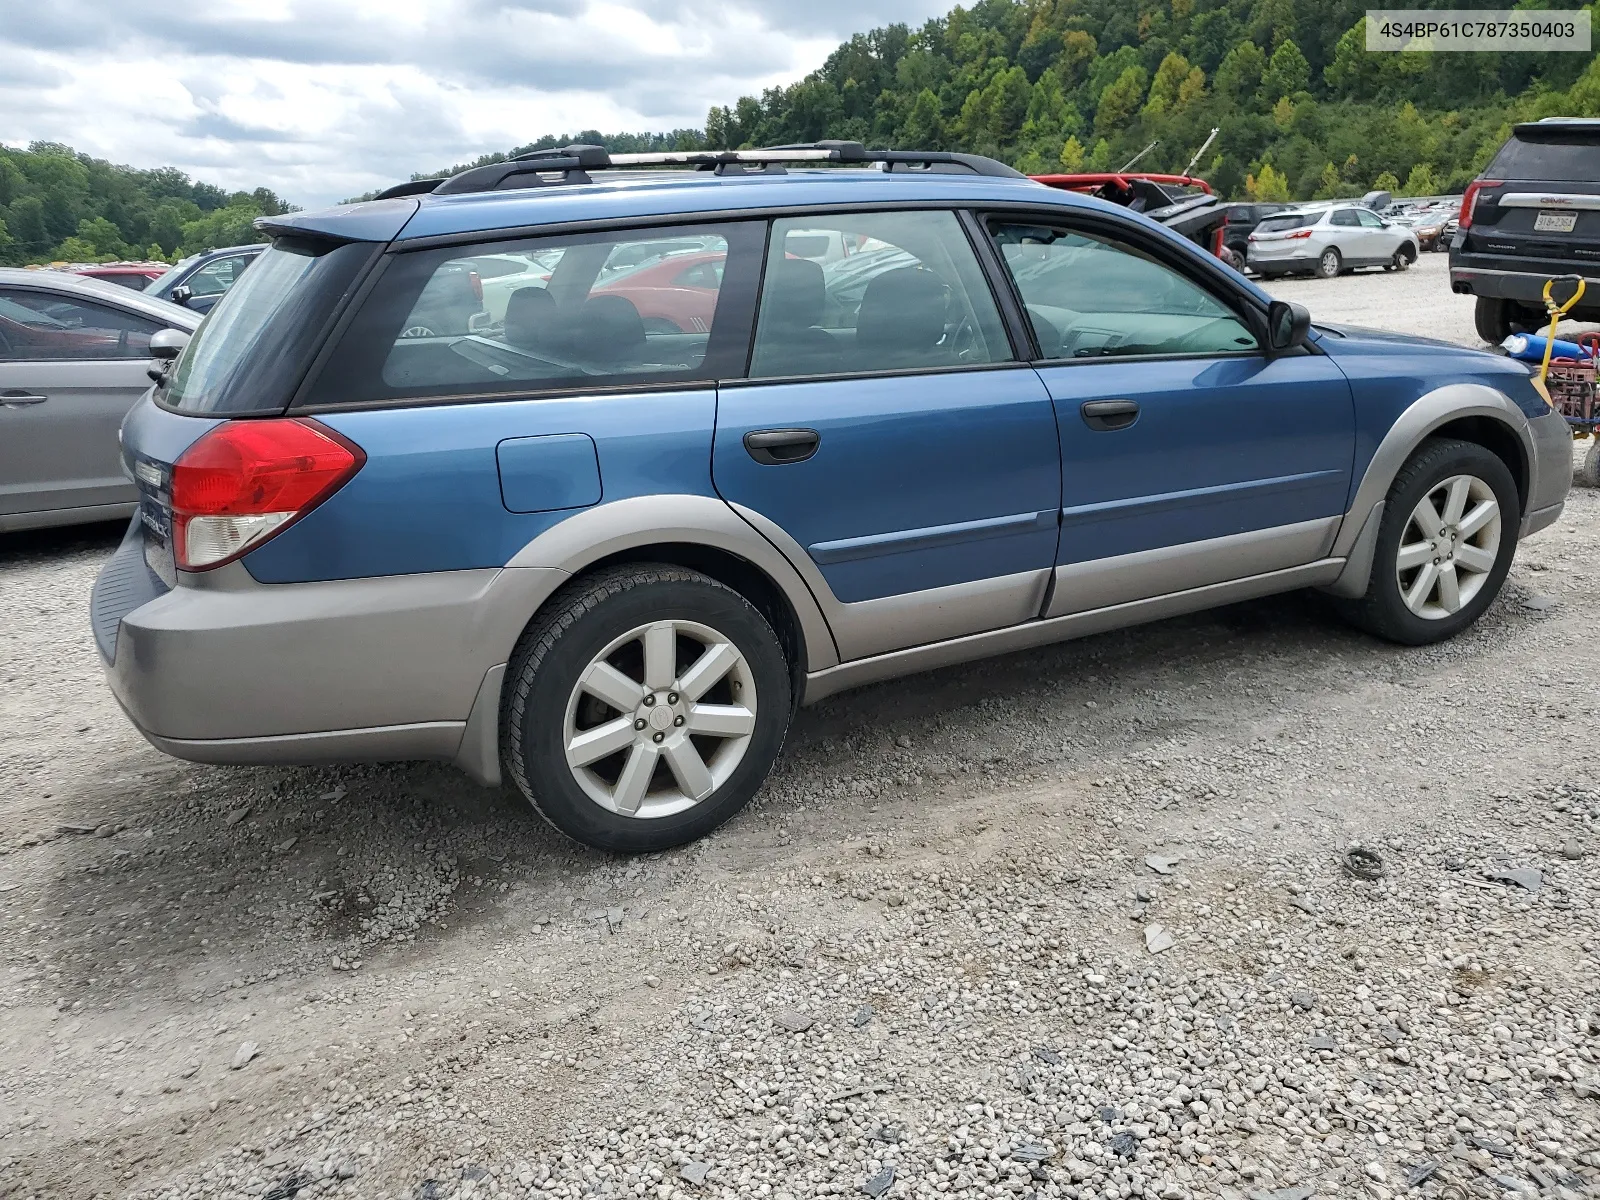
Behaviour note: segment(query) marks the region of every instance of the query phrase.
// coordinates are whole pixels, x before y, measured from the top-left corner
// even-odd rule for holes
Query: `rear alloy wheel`
[[[1499,592],[1514,554],[1520,520],[1520,503],[1515,483],[1504,463],[1488,449],[1473,443],[1440,439],[1427,442],[1400,471],[1386,500],[1366,594],[1360,600],[1339,606],[1350,621],[1385,639],[1413,646],[1448,639],[1475,622]]]
[[[1402,272],[1408,269],[1412,262],[1412,257],[1405,246],[1395,251],[1390,263],[1386,266],[1388,270]]]
[[[765,618],[740,595],[700,573],[662,563],[615,568],[575,582],[551,601],[525,634],[508,668],[501,740],[508,774],[541,814],[563,833],[594,848],[634,853],[666,849],[700,837],[738,812],[763,782],[788,731],[793,689],[783,651]]]
[[[1319,259],[1316,274],[1322,278],[1327,279],[1336,278],[1342,271],[1342,259],[1338,250],[1333,247],[1329,247],[1322,252]]]

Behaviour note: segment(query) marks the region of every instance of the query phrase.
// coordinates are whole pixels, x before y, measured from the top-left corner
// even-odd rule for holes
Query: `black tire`
[[[1327,247],[1319,257],[1315,273],[1320,278],[1329,279],[1337,277],[1344,269],[1342,256],[1336,247]]]
[[[1476,298],[1474,320],[1476,332],[1483,341],[1492,345],[1499,345],[1512,332],[1511,327],[1513,308],[1512,302],[1501,298],[1480,296]]]
[[[1520,521],[1520,502],[1515,481],[1503,461],[1481,445],[1452,439],[1431,439],[1423,444],[1400,470],[1388,494],[1378,534],[1367,591],[1359,600],[1339,602],[1336,606],[1345,620],[1374,635],[1403,645],[1423,645],[1446,640],[1473,624],[1497,597],[1514,557]],[[1415,614],[1407,607],[1401,593],[1396,564],[1402,536],[1417,504],[1444,480],[1463,473],[1476,476],[1490,487],[1500,508],[1501,526],[1495,561],[1477,594],[1452,615],[1431,619]]]
[[[1401,272],[1407,270],[1414,260],[1415,255],[1408,246],[1403,246],[1397,249],[1386,269]]]
[[[1600,488],[1600,436],[1592,439],[1590,444],[1575,475],[1576,482],[1591,488]]]
[[[701,573],[669,564],[627,564],[575,580],[554,596],[522,636],[507,668],[500,726],[502,758],[507,775],[547,821],[566,836],[596,849],[625,853],[659,852],[704,836],[740,811],[763,783],[784,742],[792,712],[793,687],[788,664],[777,637],[761,613],[740,594]],[[726,780],[705,798],[682,812],[650,819],[623,815],[601,806],[584,791],[567,764],[564,742],[568,702],[581,674],[609,643],[639,626],[666,620],[689,621],[708,626],[736,647],[749,667],[757,694],[755,727],[746,751]]]

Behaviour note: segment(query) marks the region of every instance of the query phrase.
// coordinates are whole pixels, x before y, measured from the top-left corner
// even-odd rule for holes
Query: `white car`
[[[1327,279],[1362,266],[1380,266],[1387,270],[1405,270],[1418,258],[1419,240],[1409,228],[1383,218],[1365,205],[1350,203],[1315,209],[1302,209],[1276,213],[1262,219],[1248,238],[1247,264],[1259,277],[1270,278],[1295,273],[1312,273]]]

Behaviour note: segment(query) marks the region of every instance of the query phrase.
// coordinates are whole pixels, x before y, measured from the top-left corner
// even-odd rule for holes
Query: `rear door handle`
[[[1079,407],[1082,418],[1090,429],[1098,431],[1115,431],[1132,425],[1139,415],[1140,408],[1137,402],[1126,399],[1086,401]]]
[[[7,407],[19,407],[43,403],[49,398],[45,395],[28,393],[20,389],[12,389],[0,393],[0,403]]]
[[[752,430],[744,435],[743,444],[752,458],[761,465],[784,465],[806,461],[815,454],[820,444],[820,433],[809,429]]]

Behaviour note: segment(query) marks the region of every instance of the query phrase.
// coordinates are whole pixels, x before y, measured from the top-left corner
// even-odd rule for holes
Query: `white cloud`
[[[112,161],[147,167],[171,165],[230,190],[265,185],[310,208],[553,132],[662,130],[702,124],[707,108],[802,76],[850,33],[895,20],[920,21],[949,7],[946,0],[821,0],[806,6],[787,0],[422,0],[214,0],[203,6],[144,0],[18,0],[0,27],[0,104],[8,143],[50,139]]]

